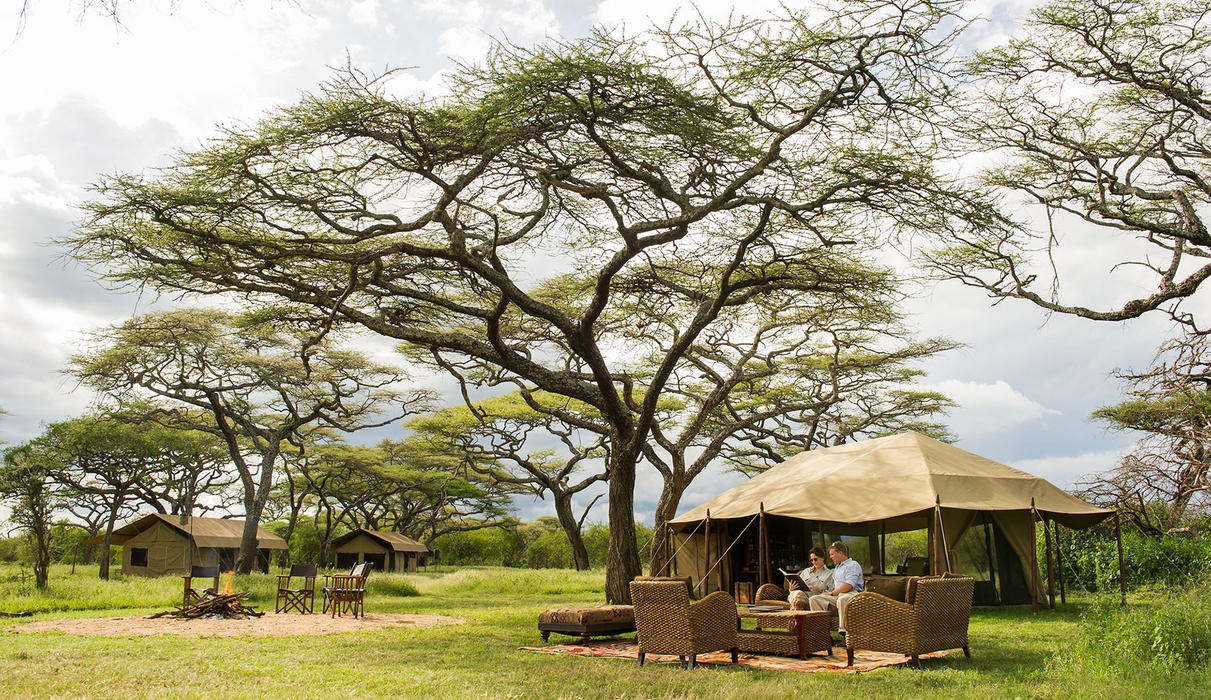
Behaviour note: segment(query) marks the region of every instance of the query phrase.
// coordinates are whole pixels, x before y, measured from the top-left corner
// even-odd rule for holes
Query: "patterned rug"
[[[862,650],[855,650],[854,667],[847,667],[844,647],[834,647],[831,656],[809,656],[805,661],[798,658],[744,653],[739,654],[739,665],[770,670],[792,671],[802,673],[830,672],[859,673],[887,667],[906,665],[911,660],[903,655]],[[637,648],[634,638],[609,640],[594,640],[584,644],[571,643],[539,647],[521,647],[522,650],[549,654],[565,654],[594,657],[621,658],[636,660]],[[711,665],[732,666],[730,652],[712,652],[698,656],[698,663]],[[648,654],[645,661],[660,663],[680,663],[676,655]],[[950,655],[949,650],[922,655],[922,660]]]

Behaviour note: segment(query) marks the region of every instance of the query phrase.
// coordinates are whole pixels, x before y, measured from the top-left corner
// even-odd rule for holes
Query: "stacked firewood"
[[[149,619],[168,617],[186,619],[195,619],[209,617],[217,617],[225,619],[236,619],[263,616],[265,613],[244,605],[240,602],[250,597],[248,592],[221,595],[208,595],[199,601],[188,606],[175,610],[166,611],[150,615]]]

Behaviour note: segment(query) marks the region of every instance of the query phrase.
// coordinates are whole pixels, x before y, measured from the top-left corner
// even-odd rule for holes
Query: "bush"
[[[1122,607],[1115,596],[1103,596],[1082,616],[1078,641],[1071,658],[1063,663],[1087,666],[1110,675],[1133,674],[1142,665],[1164,673],[1211,670],[1211,585],[1205,583],[1180,592],[1157,605]]]
[[[1126,530],[1122,533],[1125,578],[1129,587],[1160,585],[1167,587],[1185,587],[1192,581],[1200,580],[1207,571],[1211,571],[1211,535],[1194,538],[1183,536],[1148,537],[1134,530]],[[1092,591],[1110,591],[1118,588],[1118,561],[1117,546],[1112,533],[1095,528],[1084,531],[1065,532],[1061,543],[1066,578],[1070,585]],[[1039,540],[1040,567],[1044,560],[1044,544]]]

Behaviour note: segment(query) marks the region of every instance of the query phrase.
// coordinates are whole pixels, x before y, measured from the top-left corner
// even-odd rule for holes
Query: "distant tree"
[[[571,548],[573,566],[579,570],[588,570],[590,563],[581,533],[585,519],[600,495],[589,502],[577,517],[572,498],[607,478],[608,451],[608,429],[587,405],[574,408],[570,402],[564,401],[564,413],[577,413],[578,425],[569,425],[556,416],[532,408],[521,393],[512,393],[463,406],[451,407],[427,416],[411,419],[409,426],[414,432],[411,441],[425,443],[437,450],[457,450],[467,455],[466,467],[492,481],[511,489],[542,498],[551,495],[558,523]],[[536,397],[530,392],[530,401],[549,401],[551,397]],[[591,423],[593,430],[584,429]]]
[[[399,100],[388,97],[380,80],[344,75],[300,103],[179,160],[154,178],[121,175],[102,183],[88,223],[68,242],[78,257],[116,282],[193,294],[237,293],[244,300],[289,300],[337,322],[351,322],[402,342],[468,384],[511,384],[590,405],[608,428],[609,548],[606,593],[609,601],[629,601],[629,581],[641,571],[633,510],[636,473],[666,386],[687,350],[727,310],[762,300],[771,307],[805,293],[865,294],[872,283],[864,256],[890,235],[985,223],[986,209],[931,169],[937,134],[932,106],[944,93],[943,63],[954,21],[950,2],[850,0],[792,12],[770,22],[696,23],[625,39],[600,31],[581,41],[532,50],[498,46],[483,65],[459,71],[445,100]],[[620,331],[617,304],[644,311],[630,322],[655,324],[667,298],[697,308],[653,358],[652,349],[629,347]],[[635,355],[648,359],[642,395],[636,393]],[[557,404],[532,406],[566,421]]]
[[[106,414],[94,414],[52,424],[34,442],[46,459],[49,476],[60,485],[66,501],[91,501],[104,511],[104,534],[100,551],[100,578],[108,581],[112,533],[119,518],[134,511],[135,493],[139,485],[153,480],[152,474],[160,465],[161,455],[153,431],[160,426],[127,422]]]
[[[1157,537],[1181,526],[1193,510],[1204,517],[1211,506],[1211,396],[1211,341],[1202,336],[1185,336],[1165,342],[1153,366],[1144,372],[1120,372],[1116,375],[1127,384],[1130,400],[1096,410],[1093,416],[1120,430],[1133,430],[1143,433],[1135,449],[1124,457],[1119,467],[1082,483],[1084,494],[1092,500],[1120,509],[1143,533]]]
[[[362,353],[336,348],[329,337],[314,334],[286,311],[263,312],[259,315],[234,315],[214,310],[188,309],[144,315],[94,333],[93,348],[72,358],[68,372],[118,402],[150,396],[166,405],[162,412],[168,424],[210,433],[222,439],[241,482],[245,525],[235,570],[249,573],[256,562],[256,531],[274,482],[283,443],[300,440],[300,430],[319,424],[347,432],[387,424],[428,403],[431,394],[424,391],[401,392],[393,387],[404,377],[398,370],[369,361]]]
[[[1205,3],[1174,0],[1059,0],[1036,9],[1025,24],[1026,35],[978,55],[970,64],[971,92],[977,95],[961,128],[972,151],[992,154],[1008,163],[987,171],[986,183],[1007,193],[1009,207],[1017,207],[1020,195],[1044,208],[1050,229],[1038,232],[1021,225],[981,230],[978,235],[953,239],[932,257],[931,265],[944,273],[996,296],[1025,299],[1047,310],[1098,320],[1122,321],[1160,308],[1198,334],[1207,331],[1184,300],[1195,295],[1211,273],[1211,237],[1206,216],[1211,200],[1211,32]],[[1141,293],[1108,283],[1129,298],[1100,307],[1062,293],[1054,264],[1065,250],[1061,244],[1071,223],[1059,215],[1069,215],[1092,225],[1123,257],[1113,266],[1144,270],[1155,277],[1154,287]]]
[[[650,559],[653,574],[664,567],[666,524],[674,517],[685,490],[712,464],[726,464],[746,474],[758,473],[798,452],[911,429],[945,439],[947,431],[935,418],[952,405],[943,395],[913,387],[922,374],[913,364],[956,346],[943,338],[914,342],[894,307],[896,295],[890,277],[887,287],[862,299],[834,299],[806,296],[776,309],[748,308],[749,313],[708,330],[685,354],[686,363],[671,377],[644,455],[662,476],[663,484],[656,509]],[[664,323],[677,324],[676,314],[666,313]]]
[[[363,501],[354,511],[357,524],[373,529],[392,529],[428,545],[444,534],[508,526],[514,524],[512,498],[516,489],[457,466],[466,456],[457,453],[433,451],[431,445],[406,439],[402,441],[385,440],[377,446],[385,455],[383,466],[375,470],[382,481],[380,497]]]
[[[50,474],[50,461],[41,449],[31,444],[27,443],[6,449],[3,454],[3,462],[0,468],[0,500],[7,501],[10,508],[10,520],[23,530],[32,561],[36,587],[41,590],[47,589],[51,559],[51,531],[53,524],[53,514],[57,504],[57,497]]]

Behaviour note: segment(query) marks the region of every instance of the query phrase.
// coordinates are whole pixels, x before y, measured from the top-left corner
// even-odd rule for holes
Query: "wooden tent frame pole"
[[[881,520],[879,523],[879,574],[886,574],[886,569],[887,569],[885,557],[886,557],[885,536],[885,522]]]
[[[1048,518],[1043,517],[1043,528],[1045,543],[1047,574],[1048,608],[1052,610],[1055,610],[1055,585],[1053,571],[1053,564],[1051,534],[1051,529],[1049,525]]]
[[[1062,605],[1066,605],[1065,577],[1063,559],[1062,548],[1060,538],[1060,522],[1053,520],[1054,537],[1056,550],[1057,566],[1057,573],[1060,595],[1060,601]]]
[[[827,540],[826,534],[824,528],[824,521],[817,521],[820,538],[821,542],[820,547],[826,551],[826,555],[830,544]]]
[[[982,511],[986,551],[988,557],[989,571],[989,576],[998,605],[1004,605],[1003,601],[1000,597],[998,584],[996,576],[995,554],[992,541],[992,530],[995,527],[988,511]]]
[[[758,545],[759,553],[759,569],[758,576],[759,586],[764,585],[767,581],[767,558],[768,554],[767,547],[767,528],[763,502],[759,503],[759,541]]]
[[[1119,510],[1115,510],[1115,523],[1114,523],[1117,548],[1119,571],[1119,577],[1121,597],[1121,605],[1126,606],[1126,590],[1124,564]]]
[[[709,593],[709,577],[711,568],[710,547],[710,514],[709,509],[706,510],[704,537],[705,541],[704,556],[704,574],[700,584],[700,596],[704,596]]]
[[[666,523],[664,543],[664,574],[666,577],[671,576],[671,556],[670,552],[672,533],[671,525]]]
[[[1038,569],[1036,525],[1035,518],[1036,511],[1035,508],[1035,499],[1032,497],[1029,517],[1031,524],[1030,550],[1031,570],[1030,575],[1031,579],[1032,609],[1036,615],[1038,611],[1039,583]]]

